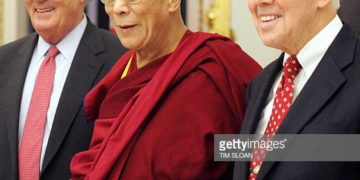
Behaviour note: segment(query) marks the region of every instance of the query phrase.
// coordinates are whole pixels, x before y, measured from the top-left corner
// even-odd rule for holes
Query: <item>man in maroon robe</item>
[[[89,121],[96,120],[92,141],[89,149],[74,156],[71,165],[72,179],[223,179],[228,179],[232,177],[233,162],[214,162],[214,134],[227,134],[239,132],[245,108],[244,99],[246,86],[261,69],[259,65],[246,54],[232,41],[219,35],[203,33],[193,33],[186,28],[182,20],[179,7],[181,0],[136,0],[108,1],[104,0],[105,9],[114,24],[116,33],[124,46],[131,50],[121,57],[109,73],[85,98],[84,105],[86,116]]]

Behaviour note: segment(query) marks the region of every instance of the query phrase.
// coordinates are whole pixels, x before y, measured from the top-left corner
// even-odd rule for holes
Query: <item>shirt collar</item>
[[[59,49],[59,51],[64,58],[64,59],[70,63],[71,63],[73,58],[74,58],[77,48],[84,33],[86,28],[87,22],[86,16],[84,14],[84,17],[80,23],[64,38],[55,46]],[[50,47],[51,45],[48,43],[40,36],[37,45],[37,55],[36,59],[40,60],[46,53]]]
[[[304,71],[304,75],[309,78],[314,71],[321,60],[341,29],[343,25],[338,15],[336,15],[334,19],[327,25],[314,37],[309,41],[307,43],[299,52],[296,56]],[[287,59],[292,55],[285,53],[283,63],[284,64],[286,60]]]

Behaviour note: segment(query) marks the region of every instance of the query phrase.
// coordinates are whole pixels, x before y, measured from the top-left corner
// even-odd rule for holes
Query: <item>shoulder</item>
[[[268,77],[275,73],[276,74],[280,72],[281,68],[282,67],[278,65],[280,64],[281,66],[282,61],[278,59],[276,59],[266,66],[264,68],[253,80],[252,83],[252,85],[261,85],[266,81],[264,80],[269,78]]]
[[[211,54],[215,55],[215,60],[227,71],[228,76],[234,76],[242,82],[242,83],[247,84],[256,76],[259,74],[262,69],[260,65],[250,56],[237,44],[231,40],[227,39],[216,39],[212,41],[210,41],[205,45],[211,50]]]
[[[104,37],[104,41],[108,43],[112,43],[121,44],[118,38],[115,33],[109,31],[104,29],[99,28],[99,31],[102,37],[103,39]]]
[[[15,51],[20,50],[20,48],[24,45],[28,43],[30,43],[34,44],[36,41],[38,37],[36,33],[33,33],[17,40],[11,42],[1,46],[0,49],[0,53],[2,53],[10,51]]]
[[[241,66],[249,68],[255,68],[252,70],[257,71],[257,72],[261,70],[261,68],[259,64],[251,57],[237,44],[233,41],[220,35],[215,35],[214,38],[209,38],[204,44],[204,45],[197,49],[192,55],[193,56],[201,56],[205,58],[210,58],[215,60],[220,64],[227,66],[227,69],[229,65],[233,65],[236,67],[241,67]]]
[[[122,46],[119,40],[115,34],[106,30],[97,27],[93,24],[90,21],[87,26],[82,39],[82,44],[86,44],[89,48],[96,52],[100,51],[104,54],[111,53],[116,53],[118,58],[119,57],[128,50]]]
[[[88,23],[85,30],[83,37],[84,38],[91,40],[95,40],[99,41],[100,40],[104,42],[105,43],[120,43],[120,42],[114,33],[107,31],[109,30],[102,29],[98,27],[89,21],[88,22]]]
[[[12,55],[17,52],[19,52],[20,53],[28,48],[33,48],[35,45],[38,38],[38,35],[35,33],[33,33],[31,34],[19,39],[4,45],[0,47],[0,61],[4,60],[5,59],[4,57],[14,56]]]
[[[242,50],[237,44],[230,40],[219,35],[215,35],[215,38],[210,38],[207,40],[198,48],[192,53],[182,69],[185,75],[187,73],[186,71],[193,73],[199,71],[207,75],[207,78],[211,80],[214,84],[221,85],[225,81],[230,81],[238,86],[242,87],[246,87],[247,85],[262,69],[259,64]]]

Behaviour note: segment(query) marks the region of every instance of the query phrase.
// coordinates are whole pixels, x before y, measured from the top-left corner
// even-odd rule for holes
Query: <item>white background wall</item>
[[[27,16],[24,0],[2,0],[3,2],[3,35],[2,33],[3,39],[3,44],[10,42],[26,35],[28,31]]]

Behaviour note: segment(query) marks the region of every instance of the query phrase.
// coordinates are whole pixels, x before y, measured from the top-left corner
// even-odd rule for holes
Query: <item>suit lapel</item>
[[[265,74],[257,81],[261,82],[261,86],[258,90],[254,89],[252,89],[252,93],[254,93],[249,96],[252,96],[248,105],[245,117],[245,119],[242,126],[241,133],[242,134],[254,134],[256,130],[262,112],[265,106],[270,92],[273,84],[277,76],[281,70],[283,59],[283,55],[281,55],[275,62],[270,65],[269,69],[265,69],[263,73]],[[254,88],[258,88],[256,87],[251,87]]]
[[[294,102],[286,117],[280,127],[279,126],[278,134],[301,134],[301,130],[305,127],[322,108],[347,81],[342,72],[343,69],[351,64],[353,60],[354,50],[357,39],[355,36],[349,36],[350,31],[346,24],[327,52],[299,95]],[[276,162],[264,162],[259,175],[259,179],[263,179]]]
[[[44,171],[54,157],[66,136],[73,122],[76,118],[81,109],[83,98],[88,91],[90,90],[103,66],[103,61],[96,61],[96,55],[104,51],[104,45],[99,31],[89,22],[88,23],[85,32],[77,50],[63,89],[56,113],[43,162],[42,172]]]
[[[261,76],[257,77],[260,79],[256,79],[256,84],[262,84],[259,89],[254,89],[258,87],[251,87],[252,94],[250,94],[251,97],[248,103],[247,109],[244,121],[242,125],[241,134],[254,134],[256,130],[262,112],[264,108],[273,84],[277,76],[281,69],[283,60],[283,55],[282,55],[266,69],[262,72]],[[235,179],[247,180],[249,176],[249,162],[235,162],[234,180]]]
[[[1,81],[4,82],[3,86],[4,90],[0,100],[0,102],[3,102],[7,105],[1,106],[3,115],[4,116],[0,118],[5,118],[6,124],[6,128],[9,146],[10,157],[11,161],[11,168],[14,172],[10,172],[16,176],[17,176],[18,168],[17,169],[18,160],[17,156],[18,148],[18,135],[19,117],[21,102],[21,100],[24,83],[28,69],[29,64],[31,60],[34,48],[37,41],[37,36],[34,34],[24,41],[25,43],[14,53],[12,58],[7,60],[8,64],[4,66],[6,66],[3,73],[7,75],[1,78],[7,78]]]

